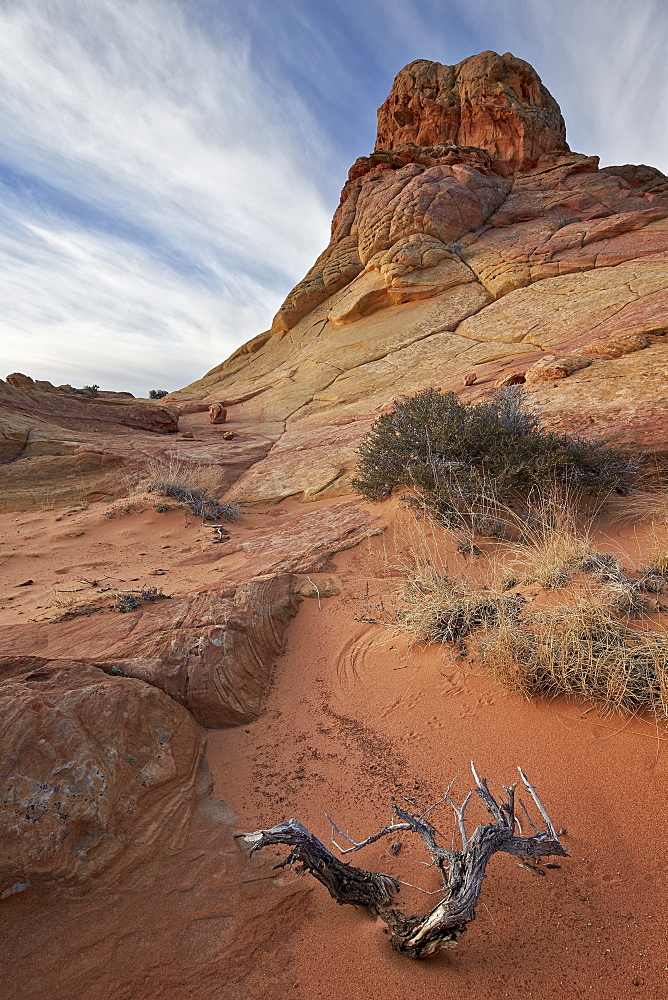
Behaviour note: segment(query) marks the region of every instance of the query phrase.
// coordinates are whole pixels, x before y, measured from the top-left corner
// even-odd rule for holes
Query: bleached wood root
[[[534,787],[519,767],[520,779],[527,790],[544,825],[542,830],[531,820],[525,805],[520,803],[534,832],[532,836],[516,836],[515,797],[516,783],[504,790],[507,798],[497,801],[489,790],[486,780],[479,777],[471,763],[475,785],[458,808],[447,790],[443,798],[421,814],[413,814],[397,806],[392,807],[397,820],[360,842],[355,842],[332,822],[332,841],[342,854],[354,852],[386,836],[411,831],[422,839],[443,881],[443,899],[427,914],[406,916],[392,905],[401,887],[400,881],[386,874],[369,872],[340,861],[322,842],[294,818],[268,829],[242,835],[255,852],[271,845],[284,844],[291,847],[290,854],[276,868],[299,864],[301,871],[308,871],[325,886],[335,901],[363,907],[384,920],[390,930],[392,947],[408,957],[421,958],[434,954],[443,948],[455,947],[475,915],[488,862],[499,850],[528,860],[551,856],[568,856],[558,834]],[[447,801],[454,811],[462,842],[461,850],[444,848],[436,842],[436,831],[427,818],[436,806]],[[474,792],[483,802],[493,822],[478,826],[469,838],[464,814]],[[341,849],[334,839],[335,832],[349,842],[349,847]]]

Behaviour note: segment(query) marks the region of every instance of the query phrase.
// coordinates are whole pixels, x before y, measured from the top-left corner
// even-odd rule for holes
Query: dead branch
[[[525,860],[553,855],[567,856],[556,830],[535,789],[520,767],[520,777],[545,825],[542,831],[530,820],[534,833],[529,837],[515,835],[515,784],[504,788],[507,797],[498,801],[491,793],[485,779],[480,779],[471,763],[475,785],[458,808],[450,795],[451,783],[444,797],[424,812],[413,814],[395,805],[393,811],[397,820],[358,843],[345,833],[327,816],[332,828],[332,841],[342,854],[352,853],[398,831],[411,831],[421,838],[442,877],[442,900],[428,914],[407,916],[392,905],[402,883],[390,875],[368,872],[337,859],[320,840],[293,818],[272,828],[242,835],[252,846],[252,853],[270,845],[285,844],[292,848],[289,854],[276,868],[300,864],[299,872],[308,871],[325,886],[336,901],[363,907],[383,919],[391,931],[391,946],[408,957],[421,958],[431,955],[446,947],[455,947],[475,915],[488,862],[494,853],[502,851]],[[461,851],[444,848],[437,843],[436,830],[425,818],[440,804],[447,802],[453,809],[462,841]],[[482,801],[492,819],[492,823],[480,824],[469,837],[466,828],[465,813],[474,791]],[[334,831],[352,846],[341,848],[334,840]],[[529,819],[528,811],[522,802],[522,808]]]
[[[312,834],[294,818],[267,830],[244,835],[245,841],[253,844],[252,852],[273,844],[286,844],[292,847],[290,855],[273,867],[281,868],[298,863],[302,866],[298,871],[308,871],[325,886],[336,901],[341,904],[348,903],[366,908],[374,912],[380,912],[379,907],[387,907],[399,889],[399,882],[390,876],[365,871],[341,862]]]

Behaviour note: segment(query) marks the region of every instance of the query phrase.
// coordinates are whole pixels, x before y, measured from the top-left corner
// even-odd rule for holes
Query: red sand
[[[23,893],[3,901],[3,954],[7,964],[2,997],[98,1000],[261,1000],[286,997],[364,1000],[382,995],[403,1000],[497,1000],[504,997],[664,998],[668,993],[668,967],[664,910],[667,852],[663,823],[668,755],[667,735],[650,721],[608,716],[577,702],[526,701],[455,657],[450,647],[409,648],[388,627],[361,621],[396,582],[383,557],[384,539],[338,555],[328,576],[341,588],[338,597],[305,600],[289,631],[262,718],[247,727],[208,733],[208,760],[213,780],[213,801],[205,795],[184,849],[133,872],[119,871],[96,887]],[[527,770],[572,855],[541,878],[519,867],[513,858],[497,854],[489,867],[476,919],[456,949],[417,963],[391,950],[382,924],[351,907],[338,907],[312,878],[270,869],[287,851],[247,857],[230,834],[270,826],[294,815],[325,841],[330,836],[324,810],[359,839],[388,822],[391,803],[409,795],[422,807],[439,798],[454,774],[460,799],[468,789],[470,759],[494,789],[515,780],[517,763]],[[20,538],[23,576],[31,544],[44,586],[5,590],[5,620],[22,620],[45,604],[57,570],[68,563],[62,545],[72,545],[70,565],[117,573],[119,553],[106,545],[107,525],[142,537],[142,555],[124,569],[125,580],[164,562],[169,582],[187,571],[187,586],[211,584],[211,566],[195,564],[181,570],[165,545],[194,545],[202,529],[184,526],[182,513],[131,512],[120,519],[104,519],[101,504],[59,522],[53,512],[4,519],[4,538]],[[389,872],[426,889],[436,888],[434,872],[410,859],[426,859],[419,845],[407,841],[396,859],[383,841],[351,857],[355,865]],[[399,898],[409,910],[428,910],[438,899],[405,888]],[[625,547],[634,565],[634,530],[614,528],[607,548]],[[434,821],[449,839],[452,818],[443,807]],[[63,539],[65,529],[87,534]],[[100,555],[87,560],[95,544]]]

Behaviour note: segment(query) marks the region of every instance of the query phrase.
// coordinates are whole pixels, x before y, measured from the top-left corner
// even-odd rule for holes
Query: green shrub
[[[149,399],[160,399],[168,395],[168,391],[160,389],[153,389],[149,391]]]
[[[538,413],[530,407],[521,388],[513,387],[498,392],[491,400],[473,405],[462,403],[455,394],[428,389],[396,402],[393,411],[379,417],[358,450],[359,462],[353,488],[367,499],[382,499],[400,485],[416,488],[413,501],[447,525],[464,511],[489,511],[494,504],[508,504],[536,489],[544,491],[565,487],[586,493],[628,492],[635,469],[635,461],[598,442],[591,442],[577,436],[553,433],[542,429]]]

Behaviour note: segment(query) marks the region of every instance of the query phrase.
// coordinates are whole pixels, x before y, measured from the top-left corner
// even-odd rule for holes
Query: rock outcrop
[[[159,433],[175,433],[178,429],[178,410],[165,405],[140,401],[125,393],[100,393],[95,396],[69,390],[45,389],[43,383],[37,383],[29,377],[16,372],[4,382],[0,379],[0,407],[25,417],[46,420],[66,430],[96,432],[110,425],[127,427]]]
[[[54,665],[75,649],[79,660],[113,675],[130,676],[157,687],[188,709],[201,724],[214,729],[250,721],[258,716],[264,691],[282,646],[285,628],[299,607],[298,581],[288,574],[254,579],[239,585],[223,581],[218,588],[197,592],[128,613],[78,617],[58,622],[0,627],[0,664],[18,656],[48,658]]]
[[[139,862],[157,839],[176,845],[189,818],[195,787],[195,776],[203,744],[200,729],[186,710],[152,686],[130,678],[110,677],[90,665],[65,659],[51,662],[43,658],[5,659],[0,667],[0,710],[3,721],[0,744],[3,766],[0,781],[0,898],[36,885],[82,881],[98,874],[123,854],[126,862]]]
[[[397,75],[391,93],[379,110],[376,149],[392,149],[408,143],[418,146],[435,146],[448,143],[457,146],[469,146],[489,151],[495,172],[506,175],[535,166],[544,154],[567,152],[566,129],[559,107],[530,65],[508,53],[501,56],[488,51],[464,60],[456,66],[446,66],[425,60],[415,60]]]
[[[259,716],[265,690],[282,647],[286,627],[299,608],[302,579],[295,575],[328,571],[333,556],[383,531],[387,524],[355,503],[347,502],[314,512],[277,516],[273,524],[186,557],[182,563],[225,567],[226,577],[214,587],[138,607],[125,615],[102,610],[89,615],[64,615],[61,621],[29,622],[0,626],[0,677],[3,663],[11,664],[21,657],[56,662],[68,661],[74,649],[78,660],[113,674],[128,675],[153,685],[190,710],[197,721],[211,729],[247,723]],[[228,565],[230,556],[238,563],[236,569]]]
[[[449,67],[419,59],[401,71],[380,111],[376,151],[353,164],[333,220],[330,244],[285,301],[268,332],[259,335],[200,380],[168,398],[182,407],[225,399],[240,424],[275,421],[270,453],[236,481],[231,496],[260,500],[299,495],[308,500],[347,492],[357,444],[375,417],[399,396],[431,385],[480,399],[500,384],[528,382],[548,424],[608,438],[623,448],[667,450],[659,428],[668,421],[668,180],[659,170],[641,165],[600,168],[597,157],[570,152],[559,107],[529,65],[511,55],[486,52]]]
[[[240,475],[267,453],[284,424],[276,421],[265,427],[260,423],[230,433],[235,444],[226,443],[221,427],[198,428],[197,439],[185,426],[181,416],[208,410],[208,404],[165,405],[161,402],[136,400],[128,393],[100,393],[95,397],[73,392],[66,386],[59,389],[17,373],[0,382],[0,509],[23,510],[32,506],[80,503],[113,498],[126,493],[153,463],[168,463],[176,454],[186,462],[215,466],[219,469],[221,490],[230,487]],[[192,443],[184,447],[180,440],[185,435]],[[176,439],[179,426],[184,433]]]

